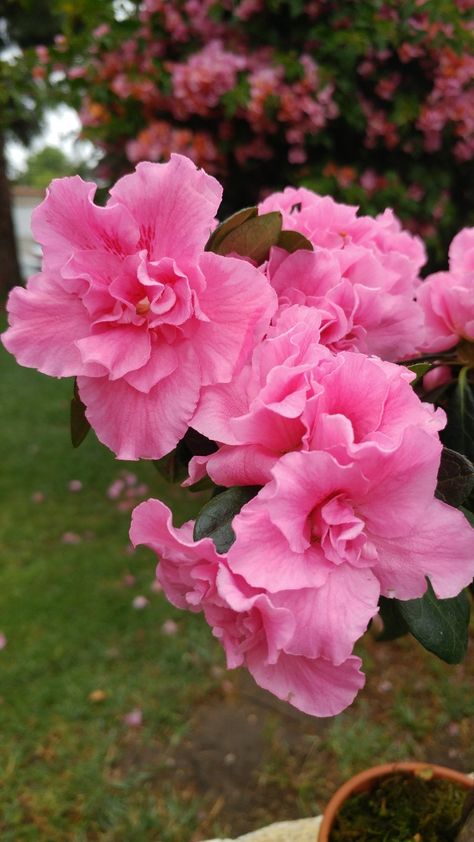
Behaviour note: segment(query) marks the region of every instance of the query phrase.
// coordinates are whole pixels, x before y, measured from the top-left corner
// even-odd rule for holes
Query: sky
[[[89,142],[77,140],[80,129],[80,123],[77,112],[65,105],[61,105],[56,109],[48,111],[45,116],[45,128],[43,132],[36,136],[29,149],[16,141],[7,142],[6,152],[10,178],[25,169],[26,160],[31,152],[35,152],[46,146],[57,146],[69,157],[81,160],[93,154],[97,159],[97,152]]]

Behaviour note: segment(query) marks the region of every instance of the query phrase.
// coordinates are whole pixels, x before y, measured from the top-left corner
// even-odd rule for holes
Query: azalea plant
[[[21,364],[56,377],[75,377],[71,422],[73,444],[79,445],[89,429],[122,460],[151,459],[168,478],[196,490],[208,489],[209,498],[196,519],[175,528],[170,510],[159,499],[146,500],[132,512],[131,543],[148,545],[158,556],[157,576],[168,599],[179,608],[201,613],[224,648],[229,667],[246,666],[258,684],[307,713],[322,717],[337,714],[351,703],[365,681],[354,646],[379,613],[385,639],[410,632],[428,649],[452,664],[462,660],[467,647],[470,587],[474,574],[474,319],[474,229],[464,229],[451,242],[449,269],[420,280],[427,253],[420,238],[404,231],[391,209],[374,218],[303,188],[288,188],[218,224],[216,217],[223,192],[219,182],[181,155],[172,155],[168,164],[143,163],[116,183],[104,208],[93,203],[95,186],[77,177],[54,180],[33,219],[33,233],[43,249],[42,271],[10,294],[4,345]]]

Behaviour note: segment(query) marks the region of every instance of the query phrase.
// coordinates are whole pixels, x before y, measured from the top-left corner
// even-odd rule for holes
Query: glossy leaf
[[[416,386],[427,372],[433,367],[429,362],[419,362],[421,363],[411,364],[406,367],[415,374],[416,378],[411,383],[412,386]]]
[[[239,255],[251,258],[258,266],[267,259],[271,247],[276,245],[281,231],[282,217],[280,212],[272,212],[248,219],[227,233],[211,250],[218,254],[225,255],[235,253]]]
[[[153,463],[158,472],[169,482],[181,482],[188,477],[188,465],[191,458],[196,455],[207,455],[217,450],[217,445],[206,437],[192,428],[188,428],[186,434],[178,443],[175,449],[170,453],[158,460],[153,460]],[[192,491],[202,490],[213,486],[212,481],[205,483],[201,482],[198,489],[197,484],[192,487]]]
[[[257,216],[258,210],[256,206],[242,209],[229,217],[220,224],[218,226],[211,235],[205,247],[205,251],[212,251],[218,253],[217,248],[224,238],[232,231],[249,219]]]
[[[440,435],[444,444],[456,451],[461,453],[474,463],[474,385],[468,378],[470,370],[466,367],[461,370],[458,380],[447,392],[447,403],[443,402],[443,406],[447,412],[448,420],[446,427]]]
[[[76,448],[82,443],[90,429],[90,425],[85,415],[85,406],[81,400],[79,394],[76,381],[74,381],[74,392],[70,407],[70,432],[72,445]]]
[[[376,637],[376,641],[391,641],[407,634],[409,630],[407,625],[400,612],[398,600],[381,597],[379,601],[379,613],[383,623],[383,629]]]
[[[469,599],[465,590],[457,596],[449,599],[437,599],[430,582],[424,596],[419,599],[398,602],[400,613],[412,635],[420,642],[423,647],[448,663],[452,664],[461,663],[467,651],[470,607]]]
[[[470,494],[474,487],[474,465],[463,455],[444,446],[442,451],[436,490],[436,495],[439,499],[448,504],[455,507],[459,507],[466,499]]]
[[[209,536],[213,541],[219,553],[226,553],[236,538],[231,525],[233,519],[245,504],[258,493],[260,487],[252,486],[234,487],[226,490],[211,499],[200,512],[195,523],[193,536],[196,541]]]
[[[314,251],[313,244],[302,234],[296,231],[286,230],[281,231],[281,232],[276,245],[289,253],[293,253],[299,250],[307,250]]]

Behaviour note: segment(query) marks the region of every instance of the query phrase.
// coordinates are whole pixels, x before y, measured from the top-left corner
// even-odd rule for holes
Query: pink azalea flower
[[[404,231],[390,209],[375,218],[357,215],[357,207],[337,203],[329,196],[322,197],[305,188],[286,188],[283,192],[272,194],[259,205],[260,213],[279,210],[283,216],[283,227],[304,234],[316,248],[313,253],[300,251],[288,256],[280,250],[274,250],[267,271],[270,281],[278,293],[280,306],[297,303],[315,307],[322,313],[321,342],[337,350],[352,348],[368,353],[374,353],[388,360],[401,360],[416,352],[423,322],[420,308],[413,299],[420,281],[418,272],[427,259],[422,240]]]
[[[425,431],[415,429],[406,434],[397,450],[387,452],[365,449],[352,464],[341,465],[330,453],[317,452],[288,453],[272,469],[273,479],[234,518],[232,525],[236,538],[228,553],[228,567],[252,588],[262,589],[271,594],[272,604],[288,609],[297,620],[294,635],[286,651],[312,658],[323,657],[338,665],[349,656],[354,644],[376,612],[379,594],[404,600],[418,598],[425,593],[427,576],[439,598],[453,597],[471,582],[474,572],[474,532],[462,513],[434,498],[441,445]]]
[[[203,252],[222,193],[219,183],[184,157],[173,155],[167,164],[140,163],[133,174],[119,179],[105,208],[92,203],[96,186],[76,177],[54,180],[33,219],[33,231],[44,252],[42,272],[30,279],[27,289],[17,288],[10,295],[8,306],[10,327],[2,338],[5,346],[21,364],[58,377],[76,375],[81,398],[86,406],[86,416],[100,439],[122,459],[157,458],[172,450],[187,428],[198,401],[201,385],[230,381],[264,331],[275,307],[275,296],[264,276],[248,262]]]
[[[309,307],[294,305],[285,309],[264,340],[255,350],[251,361],[231,384],[204,389],[192,426],[221,445],[212,455],[192,458],[189,468],[191,484],[207,473],[219,485],[263,485],[270,479],[273,465],[285,452],[303,450],[319,450],[332,453],[341,465],[349,463],[362,451],[368,449],[387,451],[396,449],[407,429],[424,429],[438,442],[438,431],[445,426],[445,413],[418,399],[410,384],[414,375],[403,367],[361,354],[342,351],[335,355],[319,344],[320,314]]]
[[[232,574],[227,566],[226,557],[217,553],[209,537],[196,542],[192,540],[193,522],[188,522],[178,529],[172,526],[171,513],[164,504],[156,500],[147,500],[134,510],[130,535],[133,544],[143,543],[153,549],[160,558],[157,574],[167,597],[175,606],[193,611],[202,610],[216,637],[221,643],[226,653],[228,668],[246,666],[258,684],[303,711],[318,716],[333,716],[349,705],[364,682],[359,658],[351,656],[337,665],[324,658],[316,658],[295,652],[297,644],[293,642],[297,621],[291,608],[279,605],[270,592],[249,587],[243,579]]]
[[[419,302],[424,311],[426,335],[422,350],[426,352],[434,352],[446,350],[457,344],[461,338],[474,343],[474,228],[464,228],[452,241],[449,251],[449,271],[434,273],[426,278],[418,293]]]
[[[217,572],[221,560],[211,539],[206,538],[198,542],[193,541],[193,522],[189,521],[179,528],[173,527],[171,511],[160,501],[151,499],[137,506],[133,511],[130,532],[130,539],[133,545],[143,544],[149,547],[159,556],[160,563],[157,569],[157,578],[168,600],[177,607],[195,611],[201,610],[203,599],[208,599],[215,595],[215,587]]]

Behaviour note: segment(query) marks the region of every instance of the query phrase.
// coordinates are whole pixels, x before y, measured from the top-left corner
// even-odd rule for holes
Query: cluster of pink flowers
[[[257,137],[263,138],[267,133],[275,134],[280,126],[284,127],[285,138],[289,147],[288,158],[291,163],[303,163],[306,159],[305,143],[307,135],[315,135],[331,120],[340,113],[333,99],[334,85],[321,85],[317,65],[309,55],[302,55],[299,60],[304,73],[302,79],[290,84],[285,81],[285,68],[281,65],[268,62],[268,56],[264,55],[264,63],[249,73],[248,81],[250,89],[249,100],[245,110],[241,109],[241,115],[245,116]],[[272,100],[277,103],[273,113],[268,107]]]
[[[188,485],[207,474],[220,487],[249,486],[247,500],[232,520],[233,543],[217,546],[209,536],[195,541],[193,521],[175,529],[169,509],[157,499],[141,503],[132,514],[131,542],[149,546],[159,555],[158,578],[166,597],[177,607],[202,613],[225,650],[228,667],[246,666],[258,684],[307,713],[320,716],[335,715],[351,703],[365,680],[353,647],[377,612],[380,596],[405,600],[423,596],[429,579],[438,598],[453,597],[471,582],[474,572],[474,533],[461,512],[435,498],[445,412],[419,400],[411,385],[414,374],[394,362],[427,343],[435,319],[450,313],[448,345],[462,336],[472,341],[472,307],[463,325],[454,318],[466,305],[474,264],[473,229],[460,232],[450,252],[452,283],[441,312],[432,277],[424,287],[418,273],[426,258],[422,242],[403,230],[390,210],[376,218],[358,216],[357,209],[299,188],[270,196],[258,208],[259,215],[280,212],[286,238],[304,245],[292,253],[275,244],[259,265],[244,254],[220,255],[205,249],[222,193],[219,182],[177,154],[166,164],[140,163],[134,173],[119,180],[103,209],[93,204],[94,186],[75,177],[54,181],[34,218],[34,234],[45,250],[42,271],[9,297],[9,326],[2,341],[20,363],[58,377],[75,376],[87,418],[99,438],[122,459],[159,458],[173,449],[191,426],[215,445],[190,461]]]
[[[453,147],[454,155],[461,161],[472,160],[474,152],[474,56],[467,54],[458,55],[451,49],[445,49],[441,53],[432,91],[423,106],[418,121],[418,126],[425,135],[425,148],[429,151],[437,150],[442,146],[444,128],[450,125],[454,127],[455,142]]]
[[[148,127],[138,134],[137,138],[128,142],[126,148],[128,159],[134,163],[148,158],[152,161],[167,159],[174,153],[185,155],[193,160],[195,164],[206,169],[210,173],[215,174],[221,169],[222,157],[215,142],[208,131],[194,131],[188,128],[177,128],[167,121],[161,120],[150,123]]]
[[[225,50],[221,42],[217,40],[211,40],[200,52],[194,53],[185,63],[173,62],[168,62],[166,66],[171,73],[173,92],[172,106],[174,115],[177,119],[184,119],[194,114],[206,117],[218,104],[221,96],[233,88],[236,82],[237,73],[247,67],[247,60],[244,56],[240,56]]]

